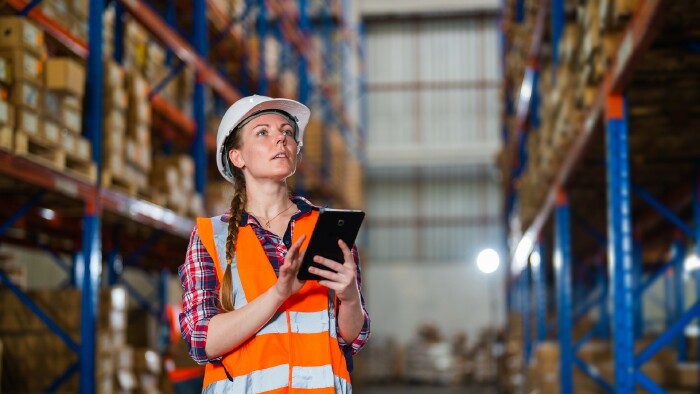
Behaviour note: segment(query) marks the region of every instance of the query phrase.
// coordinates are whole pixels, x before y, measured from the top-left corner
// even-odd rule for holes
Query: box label
[[[1,101],[0,102],[0,123],[5,124],[9,123],[9,110],[7,102]]]
[[[22,127],[22,131],[26,132],[33,135],[38,135],[38,119],[36,115],[32,113],[26,111],[22,111],[21,122]]]
[[[9,81],[9,68],[7,64],[7,62],[4,58],[0,58],[0,81],[4,81],[5,82]]]
[[[44,127],[44,138],[52,142],[59,142],[59,129],[57,125],[51,122],[45,122]]]
[[[43,45],[43,34],[41,31],[30,24],[26,23],[28,24],[24,24],[23,33],[23,40],[27,45],[35,47]]]
[[[74,111],[70,110],[64,110],[64,123],[66,127],[73,131],[79,132],[81,129],[81,119],[80,114]]]
[[[62,133],[62,143],[63,149],[67,152],[71,153],[75,151],[75,140],[72,134],[72,133],[66,131],[66,132]]]
[[[79,157],[86,160],[89,159],[90,155],[90,144],[86,139],[79,137],[76,142],[76,147],[77,153]]]
[[[37,109],[39,106],[39,95],[40,91],[34,86],[30,84],[25,83],[22,86],[21,96],[22,94],[21,100],[24,105]]]
[[[33,77],[39,77],[41,74],[41,64],[40,60],[33,56],[27,53],[23,53],[23,72]]]

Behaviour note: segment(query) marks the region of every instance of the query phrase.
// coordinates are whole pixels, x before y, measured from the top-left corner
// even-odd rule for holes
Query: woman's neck
[[[247,198],[246,211],[252,214],[262,216],[266,218],[270,218],[285,209],[289,207],[291,203],[289,199],[286,183],[265,183],[247,182],[246,186],[247,192]]]

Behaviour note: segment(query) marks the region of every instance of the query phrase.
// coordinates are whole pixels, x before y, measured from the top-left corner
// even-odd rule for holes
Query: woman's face
[[[266,179],[277,181],[284,180],[295,172],[297,160],[297,145],[294,135],[294,128],[290,121],[280,114],[268,113],[254,118],[240,129],[241,145],[239,149],[231,149],[228,154],[232,164],[239,168],[243,169],[245,174],[259,180]]]

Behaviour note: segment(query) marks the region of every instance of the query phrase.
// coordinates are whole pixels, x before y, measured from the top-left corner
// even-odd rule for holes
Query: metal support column
[[[532,325],[531,321],[533,308],[532,309],[531,282],[531,269],[530,264],[526,264],[526,266],[522,273],[522,292],[523,322],[524,352],[524,359],[525,365],[529,365],[531,359],[532,349],[532,336],[531,329]]]
[[[673,247],[673,255],[674,263],[673,274],[674,278],[673,282],[674,292],[674,305],[673,312],[669,327],[667,327],[667,331],[681,316],[685,309],[685,294],[684,296],[685,285],[683,276],[684,266],[684,262],[686,254],[686,246],[684,240],[680,239],[677,239]],[[680,336],[677,340],[677,356],[679,362],[684,362],[688,360],[687,353],[686,342],[684,336]]]
[[[556,278],[558,319],[560,354],[560,393],[565,394],[573,394],[573,361],[574,360],[572,334],[572,292],[570,234],[570,214],[568,198],[564,190],[558,190],[555,211],[555,241],[554,264]]]
[[[267,7],[264,0],[258,0],[258,13],[257,24],[259,44],[258,67],[258,84],[257,91],[259,95],[267,95],[268,85],[266,70],[265,57],[266,49],[265,51],[267,32],[268,28]]]
[[[599,312],[598,335],[601,339],[608,340],[610,337],[610,325],[609,294],[609,281],[605,273],[605,265],[601,260],[598,270],[598,280],[602,293],[599,303]]]
[[[546,273],[546,261],[544,258],[544,248],[540,240],[535,246],[530,262],[534,270],[535,299],[536,319],[536,340],[538,344],[546,340],[547,334],[546,320],[547,306]]]
[[[639,289],[643,282],[643,274],[642,247],[640,239],[635,239],[633,246],[633,285],[634,289]],[[637,302],[633,305],[635,337],[637,339],[643,338],[644,333],[644,323],[643,304],[644,304],[642,295],[636,298]]]
[[[559,47],[565,23],[565,13],[564,0],[551,0],[551,32],[552,36],[551,40],[552,44],[552,63],[556,66],[559,62]],[[555,74],[556,76],[556,67],[555,69]]]
[[[615,392],[620,394],[635,392],[634,339],[634,287],[632,281],[634,266],[632,246],[632,233],[630,196],[630,181],[628,143],[628,132],[624,97],[617,95],[613,95],[607,98],[606,113],[606,143],[608,210],[608,246],[610,279],[613,302],[613,349],[615,370],[614,375]]]
[[[205,144],[206,130],[205,97],[205,86],[199,73],[198,72],[195,79],[193,109],[193,113],[196,129],[195,136],[192,147],[192,154],[195,166],[195,189],[197,193],[203,194],[206,188],[206,148]],[[208,55],[207,19],[206,15],[207,5],[207,0],[194,0],[194,7],[193,21],[194,31],[194,47],[200,57],[207,59]]]
[[[86,203],[83,225],[82,258],[76,260],[76,272],[82,272],[81,289],[81,332],[80,367],[80,393],[86,394],[95,392],[95,335],[97,308],[97,295],[102,258],[101,254],[100,195],[97,191]],[[104,0],[91,0],[89,4],[88,39],[88,49],[85,102],[85,133],[92,145],[92,156],[97,168],[97,184],[101,185],[102,153],[103,80],[103,13],[105,4]]]

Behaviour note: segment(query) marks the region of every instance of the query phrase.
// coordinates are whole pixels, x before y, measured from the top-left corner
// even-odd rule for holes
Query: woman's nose
[[[276,141],[276,143],[280,143],[280,142],[284,145],[286,145],[287,142],[286,135],[284,132],[280,132]]]

